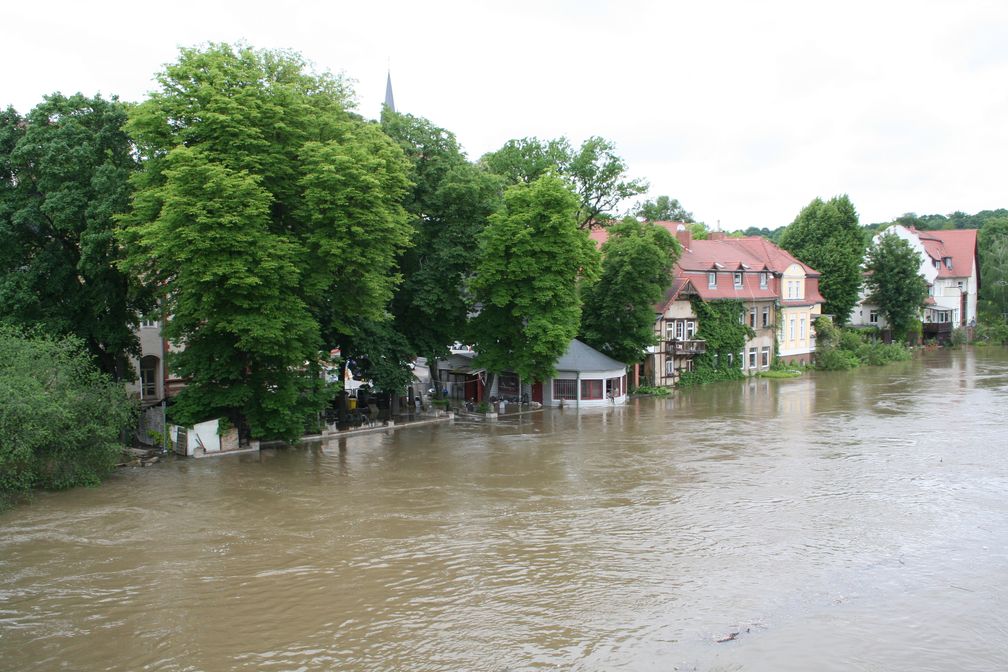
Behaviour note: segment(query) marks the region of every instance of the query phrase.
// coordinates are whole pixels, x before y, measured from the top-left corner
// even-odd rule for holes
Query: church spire
[[[390,111],[395,112],[395,108],[392,87],[390,71],[389,70],[387,81],[384,105],[390,109]]]

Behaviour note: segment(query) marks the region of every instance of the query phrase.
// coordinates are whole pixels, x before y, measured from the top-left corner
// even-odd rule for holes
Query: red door
[[[540,403],[543,403],[543,386],[542,382],[535,382],[532,386],[532,401]]]

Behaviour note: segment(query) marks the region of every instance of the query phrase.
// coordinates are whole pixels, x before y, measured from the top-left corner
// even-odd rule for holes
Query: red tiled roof
[[[684,251],[677,265],[683,270],[707,270],[713,267],[715,262],[720,263],[725,270],[736,270],[741,263],[748,267],[752,271],[759,271],[765,268],[776,273],[783,273],[791,264],[799,264],[808,276],[818,277],[819,273],[767,239],[760,237],[745,237],[743,238],[725,238],[717,240],[693,240],[691,249]]]
[[[910,226],[910,230],[918,236],[927,252],[933,260],[941,263],[938,269],[938,277],[966,277],[971,275],[973,267],[976,247],[977,229],[918,231]],[[952,269],[947,268],[942,259],[946,257],[950,257],[952,261]]]

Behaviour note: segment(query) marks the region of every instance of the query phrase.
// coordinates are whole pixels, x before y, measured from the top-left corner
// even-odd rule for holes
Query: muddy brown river
[[[0,514],[0,670],[341,670],[502,671],[506,670],[987,671],[1008,669],[1008,349],[929,352],[910,362],[846,373],[812,373],[798,379],[721,384],[601,410],[542,412],[490,425],[458,422],[244,456],[170,461],[151,468],[121,471],[99,488],[40,494],[32,503]]]

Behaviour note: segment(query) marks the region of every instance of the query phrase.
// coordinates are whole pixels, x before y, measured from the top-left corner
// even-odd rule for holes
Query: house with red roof
[[[658,341],[645,365],[645,376],[660,386],[673,386],[684,372],[693,370],[695,358],[706,351],[706,342],[696,337],[701,326],[691,304],[694,297],[704,301],[739,300],[742,304],[741,320],[756,332],[740,352],[727,355],[747,374],[769,369],[775,357],[794,362],[810,362],[815,350],[814,320],[820,315],[823,301],[818,285],[820,274],[763,237],[732,238],[721,232],[711,233],[708,240],[693,240],[687,224],[681,222],[655,221],[655,225],[664,227],[679,240],[683,250],[674,270],[675,277],[662,302],[656,305],[655,333]],[[606,240],[606,230],[591,231],[592,238],[600,245]]]
[[[692,308],[692,298],[705,301],[740,300],[742,305],[740,319],[756,332],[740,352],[728,354],[746,374],[767,370],[775,357],[790,361],[810,362],[815,349],[814,321],[821,313],[822,297],[818,289],[819,273],[763,237],[733,238],[714,231],[708,240],[693,240],[686,225],[676,225],[674,232],[683,248],[675,270],[675,280],[659,310],[656,331],[659,341],[653,357],[653,376],[656,385],[673,385],[683,372],[692,370],[694,357],[705,351],[705,344],[695,338],[700,326]]]
[[[929,294],[922,312],[924,338],[948,339],[954,327],[971,327],[975,325],[977,314],[977,298],[980,282],[976,229],[924,231],[896,224],[877,234],[875,238],[890,232],[908,242],[921,258],[920,275],[928,282]],[[879,310],[863,290],[859,302],[853,309],[849,322],[853,326],[875,326],[884,329],[887,325]]]

